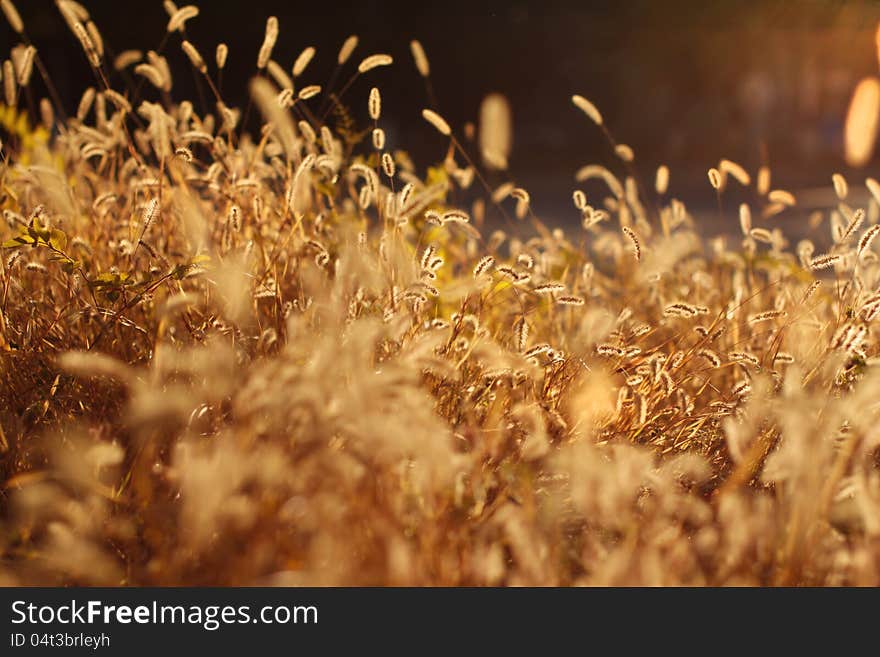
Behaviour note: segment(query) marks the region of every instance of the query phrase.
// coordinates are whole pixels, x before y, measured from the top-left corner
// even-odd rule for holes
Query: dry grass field
[[[880,184],[827,173],[836,202],[809,217],[809,239],[785,238],[778,218],[798,211],[796,195],[774,186],[770,169],[749,172],[728,159],[706,167],[728,237],[714,237],[699,228],[665,165],[648,181],[635,174],[633,148],[616,141],[598,108],[577,94],[570,110],[582,114],[584,129],[604,133],[617,166],[588,165],[572,174],[572,206],[583,225],[559,229],[532,213],[529,193],[514,182],[488,186],[486,170],[504,174],[510,141],[509,110],[503,97],[488,97],[474,126],[452,126],[427,102],[421,136],[444,142],[435,162],[413,163],[400,144],[386,149],[382,89],[359,93],[376,67],[414,67],[430,86],[429,56],[413,41],[411,61],[395,61],[350,38],[336,54],[340,72],[334,88],[311,83],[307,48],[289,70],[271,58],[280,25],[271,18],[254,66],[247,108],[226,106],[219,81],[229,50],[187,41],[186,25],[199,9],[164,3],[169,18],[165,52],[184,53],[192,71],[171,66],[162,52],[125,51],[110,59],[86,9],[70,0],[55,3],[96,74],[75,112],[30,94],[32,77],[51,90],[52,80],[10,0],[2,0],[3,13],[20,38],[3,64],[0,260],[0,582],[7,585],[879,585],[880,581],[880,364],[875,320],[880,316]],[[880,102],[880,83],[869,77],[856,89],[847,123],[846,155],[854,166],[871,158]],[[210,109],[175,95],[174,78],[196,73]],[[257,115],[262,129],[243,129]]]

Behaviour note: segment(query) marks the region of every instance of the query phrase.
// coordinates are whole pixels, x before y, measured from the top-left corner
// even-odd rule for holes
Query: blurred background
[[[580,93],[597,104],[616,139],[634,148],[637,168],[649,183],[658,164],[667,163],[672,170],[670,193],[693,203],[714,204],[705,171],[723,156],[740,163],[753,173],[765,161],[773,170],[773,186],[795,190],[830,186],[831,172],[842,171],[855,186],[876,168],[876,160],[861,172],[846,171],[842,154],[842,125],[851,91],[861,77],[879,72],[874,32],[880,18],[880,2],[864,0],[788,0],[705,2],[631,0],[579,2],[511,1],[380,2],[376,0],[292,2],[288,0],[200,2],[201,14],[187,23],[187,34],[212,64],[215,45],[224,40],[231,49],[222,88],[229,103],[243,105],[268,15],[277,15],[282,30],[272,57],[288,70],[303,47],[315,46],[318,53],[302,78],[302,84],[325,84],[334,68],[339,47],[349,34],[359,34],[360,44],[349,62],[350,72],[365,55],[384,51],[395,56],[395,66],[376,70],[357,81],[344,98],[364,121],[369,87],[379,86],[383,95],[383,120],[390,148],[404,147],[422,167],[445,156],[445,141],[420,119],[420,109],[428,105],[425,89],[409,55],[409,40],[419,38],[428,54],[440,113],[459,131],[466,121],[477,121],[480,101],[490,91],[507,96],[513,109],[514,137],[510,163],[511,176],[530,191],[535,212],[556,223],[577,219],[570,202],[574,171],[583,164],[616,162],[597,128],[570,104],[571,94]],[[18,9],[70,112],[85,85],[95,83],[82,52],[51,0],[17,0]],[[156,49],[162,43],[168,18],[160,1],[83,0],[104,38],[108,54],[128,49]],[[164,47],[175,74],[175,96],[198,93],[175,34]],[[17,42],[4,21],[0,30],[4,53]]]

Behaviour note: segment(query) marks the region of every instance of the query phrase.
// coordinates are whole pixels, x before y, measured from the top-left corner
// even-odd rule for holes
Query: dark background
[[[597,103],[616,138],[635,148],[637,168],[651,181],[657,164],[667,163],[672,170],[671,192],[698,204],[713,202],[705,171],[726,156],[753,171],[766,159],[774,170],[774,186],[797,189],[829,184],[832,171],[845,172],[853,185],[873,171],[848,172],[842,161],[841,128],[849,97],[859,77],[879,72],[874,33],[880,14],[880,3],[866,0],[815,0],[748,2],[621,1],[591,2],[380,2],[375,0],[294,2],[277,0],[235,2],[201,1],[201,15],[187,23],[187,35],[202,51],[212,68],[215,45],[224,40],[231,48],[223,88],[228,102],[243,105],[268,15],[277,15],[282,29],[273,57],[288,70],[299,52],[310,44],[318,51],[301,84],[325,84],[335,65],[338,48],[348,34],[359,34],[361,43],[347,66],[350,72],[365,55],[385,51],[395,56],[395,66],[371,72],[354,85],[345,98],[364,119],[369,88],[378,85],[383,92],[383,119],[391,147],[405,147],[421,166],[444,156],[444,142],[418,115],[428,100],[409,53],[409,39],[420,38],[429,56],[440,111],[456,129],[477,118],[480,99],[491,90],[505,94],[513,105],[515,133],[510,173],[532,192],[534,208],[562,222],[568,218],[574,170],[588,162],[614,162],[598,131],[570,104],[571,93],[580,93]],[[84,57],[51,0],[17,0],[16,4],[70,111],[85,85],[94,81]],[[83,0],[103,35],[108,53],[159,47],[168,18],[159,0],[123,1]],[[188,65],[175,34],[165,47],[175,76],[175,97],[197,97]],[[3,53],[16,42],[4,21],[0,33]]]

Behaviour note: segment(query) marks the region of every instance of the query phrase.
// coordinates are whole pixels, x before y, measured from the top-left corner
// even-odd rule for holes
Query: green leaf
[[[41,241],[48,244],[51,236],[51,232],[47,229],[39,228],[35,226],[30,226],[27,230],[28,235],[36,242]]]
[[[117,273],[105,272],[99,274],[92,282],[93,285],[99,288],[107,288],[112,289],[131,284],[129,274],[123,272]]]
[[[35,245],[37,240],[25,233],[2,243],[2,248],[15,248],[30,244]]]
[[[52,229],[50,232],[50,236],[47,243],[57,250],[61,251],[66,247],[68,239],[66,234],[62,231],[58,229]]]

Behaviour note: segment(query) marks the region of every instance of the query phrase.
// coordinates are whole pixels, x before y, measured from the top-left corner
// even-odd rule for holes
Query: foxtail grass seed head
[[[8,107],[14,107],[16,103],[16,91],[17,93],[16,77],[13,65],[10,60],[5,60],[3,63],[3,78],[5,102]]]
[[[18,34],[22,34],[24,31],[24,24],[17,9],[11,0],[0,0],[0,6],[12,30]]]
[[[437,251],[436,246],[432,245],[427,246],[423,251],[420,261],[420,265],[421,269],[428,269]]]
[[[580,168],[575,175],[575,179],[579,182],[597,178],[603,180],[609,188],[616,199],[623,199],[625,195],[623,186],[617,177],[608,169],[599,165],[591,164]]]
[[[845,200],[848,194],[848,185],[845,178],[839,173],[832,174],[832,181],[835,193],[840,200]]]
[[[755,367],[759,366],[760,361],[754,354],[744,351],[734,351],[728,353],[728,357],[731,361],[747,363]]]
[[[194,68],[196,68],[200,73],[207,73],[207,65],[196,47],[190,42],[188,40],[184,40],[181,44],[182,49]]]
[[[868,229],[867,229],[860,239],[858,245],[857,252],[860,258],[869,252],[875,239],[880,231],[880,224],[875,224]]]
[[[596,346],[596,352],[602,356],[620,358],[624,356],[624,352],[621,348],[608,344],[601,344]],[[620,392],[624,392],[623,387]]]
[[[264,39],[258,53],[257,66],[258,70],[263,70],[267,65],[271,57],[272,52],[277,41],[279,30],[279,23],[277,17],[271,15],[267,20],[264,35]]]
[[[104,93],[104,97],[108,99],[120,110],[129,113],[133,110],[127,98],[118,92],[112,89],[107,89]]]
[[[88,12],[80,3],[70,0],[55,0],[59,10],[70,28],[73,29],[74,23],[87,21],[90,17]]]
[[[657,168],[655,179],[655,190],[658,195],[665,195],[668,189],[669,181],[669,169],[666,165],[662,165]]]
[[[143,52],[139,50],[132,50],[121,51],[114,59],[113,64],[113,68],[118,71],[122,71],[132,65],[141,61],[143,57]]]
[[[381,112],[381,95],[377,87],[373,87],[370,92],[368,105],[369,115],[372,120],[376,121],[380,118]]]
[[[787,316],[786,311],[778,310],[771,310],[755,314],[749,317],[749,323],[753,324]]]
[[[23,51],[18,68],[17,82],[20,87],[26,87],[29,83],[33,68],[34,58],[36,54],[36,49],[32,46],[27,46]]]
[[[527,205],[530,204],[531,199],[528,191],[523,188],[515,187],[510,192],[510,196]]]
[[[441,223],[446,223],[450,222],[462,224],[469,223],[470,219],[466,212],[459,210],[450,210],[443,213],[441,217]]]
[[[744,236],[749,236],[752,229],[751,211],[747,203],[742,203],[739,208],[739,218],[741,231]]]
[[[427,78],[430,74],[430,64],[422,45],[418,40],[412,40],[410,43],[410,48],[417,70],[421,76]]]
[[[153,51],[147,51],[147,57],[148,63],[160,71],[163,81],[162,89],[166,91],[170,91],[172,86],[172,75],[166,58]]]
[[[393,59],[390,55],[384,54],[373,54],[362,60],[358,67],[358,73],[363,74],[375,68],[390,65],[393,63]]]
[[[225,67],[228,56],[228,47],[226,43],[219,43],[216,49],[215,58],[217,68],[221,70]]]
[[[373,147],[378,151],[384,150],[385,145],[385,132],[381,128],[377,128],[372,131],[372,137]]]
[[[729,175],[738,181],[742,186],[748,186],[751,182],[751,178],[747,171],[740,165],[728,159],[722,159],[719,164],[719,170],[724,174]]]
[[[634,231],[630,228],[626,226],[622,226],[622,230],[632,244],[634,257],[638,262],[641,258],[641,245],[638,237]]]
[[[43,127],[51,131],[55,124],[55,120],[54,109],[51,102],[46,98],[42,98],[40,101],[40,114]]]
[[[92,39],[81,22],[75,22],[73,25],[73,31],[85,53],[91,66],[96,69],[100,68],[101,64],[101,57]]]
[[[707,313],[708,309],[683,302],[678,302],[671,304],[664,309],[663,314],[667,316],[688,317],[695,317]]]
[[[381,160],[383,170],[385,174],[388,178],[393,178],[395,174],[395,165],[394,161],[392,157],[389,153],[383,153]]]
[[[515,282],[519,278],[518,274],[514,268],[506,265],[500,265],[495,269],[500,274],[509,280]]]
[[[603,125],[603,119],[601,114],[594,104],[582,96],[578,95],[573,95],[571,101],[579,109],[592,121],[599,126]]]
[[[165,80],[160,70],[149,64],[143,63],[137,65],[134,69],[135,73],[143,77],[158,89],[165,89]]]
[[[474,278],[478,279],[489,272],[495,266],[495,258],[491,256],[484,256],[477,264],[474,268],[473,273]]]
[[[722,178],[721,174],[718,170],[714,168],[710,168],[708,172],[708,176],[711,186],[716,190],[720,190],[722,183]]]
[[[316,50],[313,46],[309,46],[302,51],[296,59],[292,68],[292,74],[294,78],[300,77],[314,57]]]
[[[556,282],[552,282],[546,283],[534,287],[532,291],[536,294],[541,295],[549,295],[561,293],[566,291],[566,287],[564,284]]]
[[[500,184],[495,190],[493,190],[491,198],[494,203],[501,203],[505,199],[509,197],[511,192],[515,187],[514,183],[508,182]]]
[[[310,85],[305,87],[304,87],[299,91],[298,96],[299,100],[306,100],[320,94],[322,88],[318,85]]]
[[[720,357],[713,351],[709,349],[701,349],[698,353],[714,368],[718,368],[722,366],[722,361]]]
[[[518,219],[523,219],[526,215],[530,207],[531,199],[529,193],[524,188],[515,188],[511,190],[510,195],[517,200],[515,211],[515,214]]]
[[[506,170],[512,147],[513,127],[510,105],[506,97],[498,93],[493,93],[486,96],[483,100],[480,107],[480,116],[478,133],[481,153],[485,164],[490,168],[498,170]]]
[[[451,129],[448,123],[438,114],[432,110],[428,109],[422,109],[422,117],[444,136],[451,136]]]
[[[814,258],[810,262],[810,268],[813,270],[820,270],[832,267],[841,260],[841,256],[830,254],[828,255],[824,255]]]
[[[777,189],[769,192],[767,197],[770,202],[780,204],[784,206],[792,206],[796,205],[796,198],[792,193],[786,190]]]
[[[773,236],[770,230],[758,227],[754,227],[749,232],[749,236],[756,240],[756,241],[768,244],[772,244],[773,240]]]
[[[771,185],[771,172],[768,166],[761,166],[758,171],[756,187],[759,194],[763,196],[769,192]]]
[[[846,243],[857,232],[864,220],[865,214],[861,208],[855,211],[847,225],[845,227],[838,241],[840,243]]]
[[[83,93],[79,102],[76,116],[79,121],[84,121],[94,102],[96,95],[96,91],[93,87],[89,87]]]
[[[308,144],[312,145],[317,142],[317,136],[313,128],[309,122],[304,120],[300,120],[297,125],[303,137]]]
[[[783,212],[788,207],[786,204],[779,202],[772,202],[765,206],[762,212],[762,218],[769,218],[777,215]]]
[[[821,280],[815,280],[807,287],[801,299],[801,304],[806,303],[821,286]]]
[[[359,40],[357,35],[351,35],[344,41],[337,55],[337,62],[339,66],[341,66],[346,63],[356,48]]]
[[[280,107],[287,109],[293,106],[295,102],[292,86],[290,87],[283,87],[277,97],[277,102]]]
[[[186,21],[196,17],[199,13],[198,7],[191,5],[187,5],[187,6],[177,9],[170,17],[166,28],[169,33],[180,31],[181,32],[184,30]]]
[[[867,164],[873,153],[877,136],[878,120],[880,120],[880,79],[872,76],[863,79],[858,83],[851,99],[844,126],[844,136],[845,158],[848,165],[854,167],[862,167]]]
[[[283,67],[274,60],[270,59],[266,66],[266,71],[268,74],[283,91],[290,91],[292,95],[294,87],[293,79],[287,74]]]
[[[148,202],[144,209],[142,217],[142,231],[145,233],[153,223],[158,214],[159,203],[158,199],[153,198]]]
[[[619,144],[615,146],[615,152],[618,157],[624,162],[629,163],[633,162],[634,158],[634,151],[629,145],[625,144]]]
[[[251,81],[251,92],[256,103],[266,118],[273,126],[273,131],[278,137],[282,148],[287,156],[292,159],[299,153],[296,144],[294,123],[288,111],[278,105],[277,100],[277,89],[265,78],[258,76]]]
[[[525,317],[522,317],[517,320],[514,326],[515,341],[517,349],[517,351],[521,353],[525,351],[528,343],[529,331],[529,326]]]

